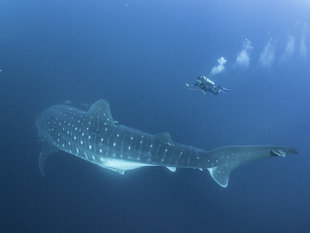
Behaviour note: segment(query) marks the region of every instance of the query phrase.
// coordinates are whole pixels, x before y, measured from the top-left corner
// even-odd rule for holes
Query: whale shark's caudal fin
[[[227,187],[230,175],[232,170],[237,167],[253,160],[270,157],[285,157],[286,154],[298,154],[297,150],[293,148],[280,146],[228,146],[226,147],[222,147],[208,152],[209,158],[213,160],[220,161],[218,166],[215,166],[207,169],[212,177],[219,185],[223,187]]]
[[[45,176],[44,170],[46,161],[50,155],[59,151],[60,151],[59,149],[52,145],[48,143],[44,142],[43,145],[42,150],[39,156],[39,169],[42,175]]]

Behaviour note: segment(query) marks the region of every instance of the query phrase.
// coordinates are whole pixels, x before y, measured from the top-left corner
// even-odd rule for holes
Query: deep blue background
[[[60,232],[103,232],[107,233],[138,232],[191,232],[195,233],[212,232],[310,232],[310,181],[309,158],[310,106],[309,102],[310,80],[309,57],[301,57],[298,51],[299,42],[303,35],[309,48],[309,14],[310,4],[305,1],[253,1],[239,0],[201,1],[89,0],[72,1],[53,0],[2,0],[0,4],[0,70],[0,102],[1,106],[0,125],[0,232]],[[51,157],[46,168],[46,177],[42,177],[38,171],[37,160],[41,148],[34,125],[35,116],[46,107],[69,100],[78,107],[82,103],[92,103],[101,97],[109,101],[114,118],[121,123],[151,133],[169,131],[175,141],[208,149],[230,144],[278,144],[296,147],[301,153],[284,158],[259,161],[240,168],[233,172],[228,188],[222,189],[210,178],[209,174],[191,170],[179,170],[174,174],[163,168],[145,168],[130,172],[123,177],[63,153]],[[228,60],[225,71],[212,78],[218,83],[232,89],[232,93],[219,96],[204,96],[200,93],[186,89],[184,83],[193,81],[196,76],[208,73],[222,55]],[[253,42],[250,67],[246,69],[236,68],[233,64],[245,38]],[[276,41],[275,61],[269,69],[259,65],[260,54],[270,37]],[[284,62],[280,61],[289,35],[296,37],[296,49],[292,57]]]

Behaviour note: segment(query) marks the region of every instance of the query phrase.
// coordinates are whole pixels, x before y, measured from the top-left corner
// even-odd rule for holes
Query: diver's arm
[[[190,84],[186,83],[185,86],[192,90],[200,90],[199,86],[195,83],[196,84]]]
[[[196,83],[190,84],[186,83],[185,86],[191,88],[191,87],[194,88],[198,87],[198,84]]]

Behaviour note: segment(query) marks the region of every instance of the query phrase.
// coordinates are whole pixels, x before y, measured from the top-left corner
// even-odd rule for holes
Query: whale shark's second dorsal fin
[[[171,137],[169,133],[167,132],[164,132],[160,133],[154,136],[158,139],[158,140],[169,145],[174,145],[174,142],[173,142]]]
[[[96,117],[101,119],[105,122],[107,122],[111,124],[114,124],[114,122],[110,109],[108,101],[107,101],[103,99],[100,99],[94,103],[90,108],[88,111],[88,114],[96,116]]]

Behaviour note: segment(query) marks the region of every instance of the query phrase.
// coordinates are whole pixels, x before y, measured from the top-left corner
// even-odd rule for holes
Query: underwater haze
[[[0,144],[2,149],[0,159],[0,233],[30,232],[47,233],[207,233],[262,233],[310,233],[310,160],[309,156],[310,108],[310,0],[233,1],[181,0],[154,1],[138,0],[27,0],[1,0],[0,5]],[[152,134],[169,132],[174,141],[208,150],[231,145],[281,145],[296,148],[299,153],[281,158],[273,158],[257,161],[233,170],[228,188],[223,188],[216,184],[208,173],[189,169],[177,169],[176,173],[161,167],[148,167],[129,171],[123,176],[60,151],[49,159],[45,168],[45,176],[40,175],[38,159],[42,146],[35,124],[36,117],[45,109],[55,104],[65,104],[86,110],[100,98],[108,99],[113,117],[119,123]],[[205,75],[217,84],[231,90],[218,96],[187,88],[185,84],[194,82],[199,75]]]

